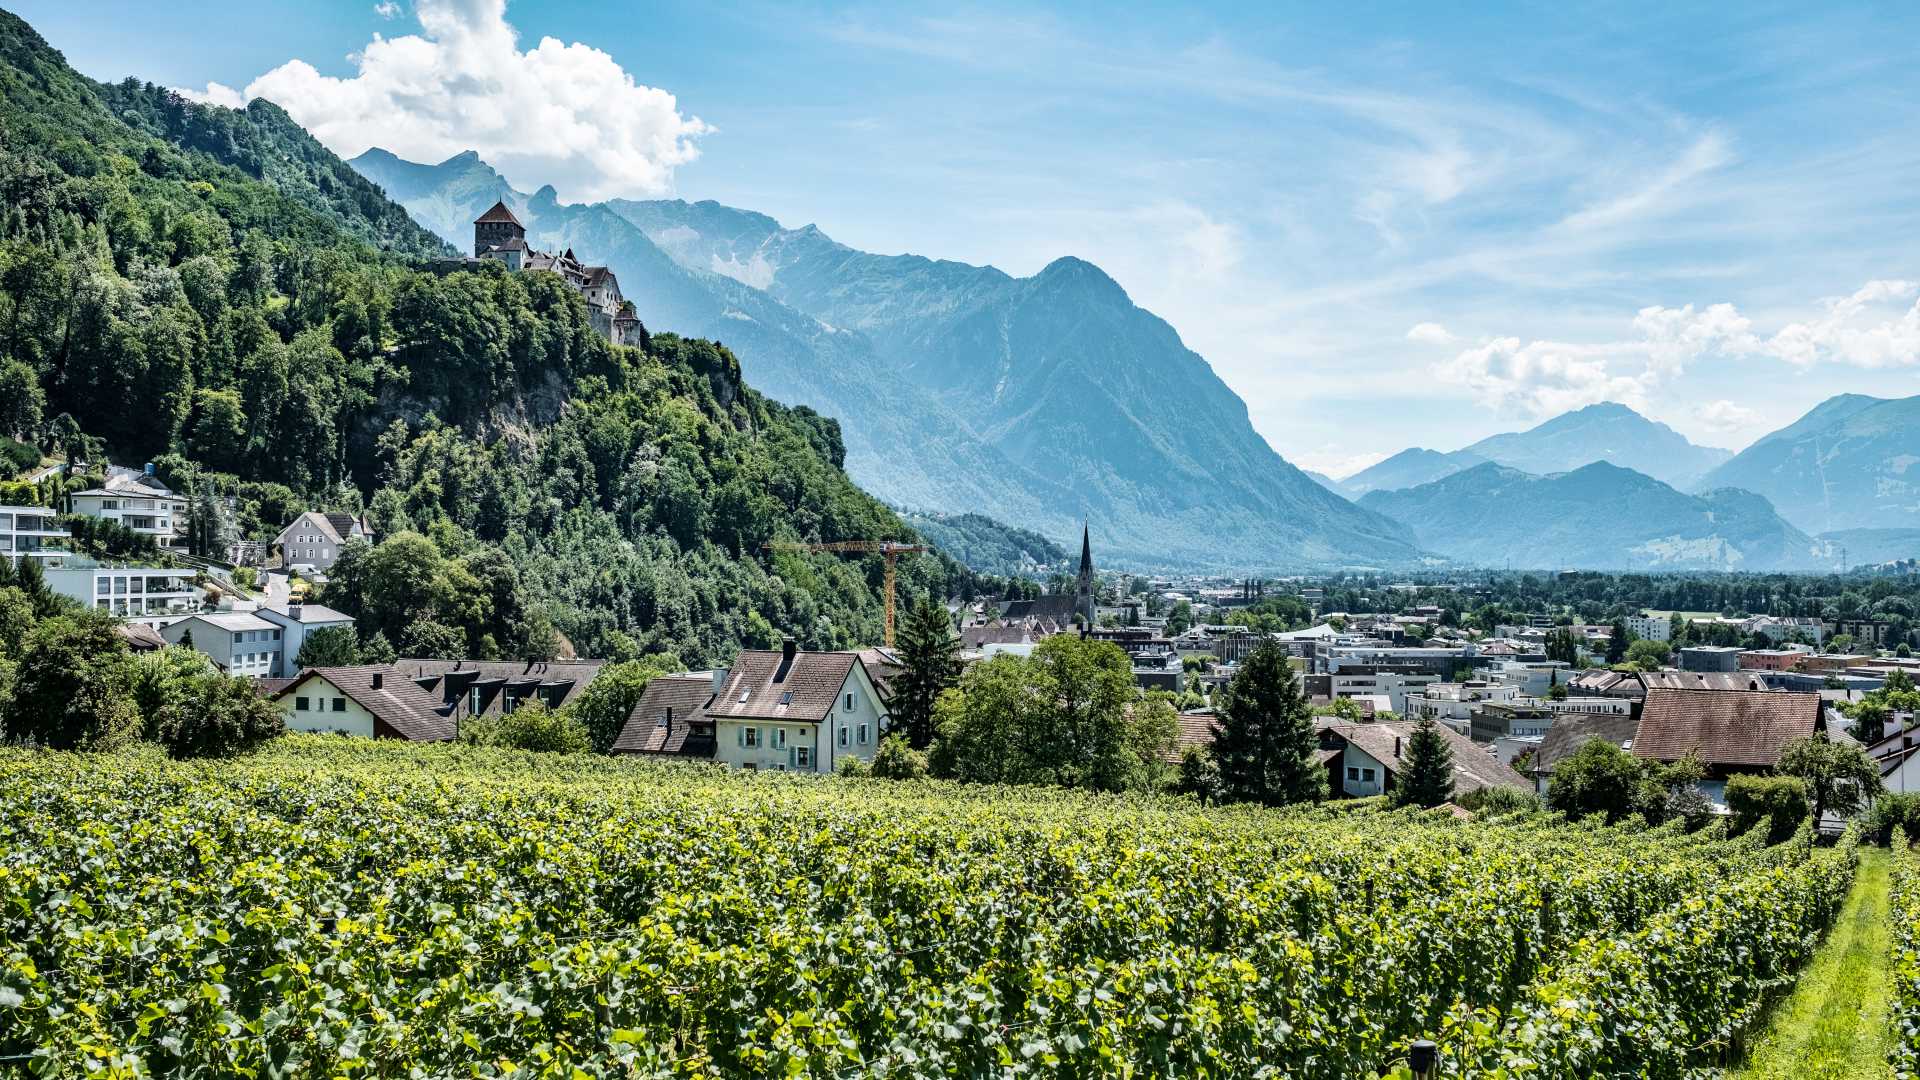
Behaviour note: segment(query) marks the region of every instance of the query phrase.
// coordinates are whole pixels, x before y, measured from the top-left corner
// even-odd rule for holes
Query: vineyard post
[[[1408,1063],[1410,1068],[1417,1080],[1431,1080],[1436,1063],[1438,1047],[1432,1040],[1421,1039],[1413,1042],[1409,1048]]]

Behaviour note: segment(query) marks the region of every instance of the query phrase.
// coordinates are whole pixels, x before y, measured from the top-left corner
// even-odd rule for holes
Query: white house
[[[189,517],[189,500],[171,490],[151,473],[110,465],[102,486],[69,493],[65,496],[69,513],[113,521],[137,533],[151,537],[162,550],[184,549]]]
[[[869,762],[890,719],[870,671],[856,652],[801,652],[790,640],[779,650],[742,650],[732,667],[713,674],[714,695],[704,714],[712,726],[716,760],[737,768],[832,773],[838,760],[850,755]]]
[[[158,631],[170,645],[179,645],[190,640],[192,648],[207,656],[230,675],[257,678],[275,678],[282,669],[283,636],[281,628],[253,613],[239,612],[204,612],[166,623]]]
[[[1628,617],[1623,621],[1626,628],[1634,638],[1663,642],[1669,641],[1671,637],[1671,624],[1670,619],[1651,616],[1637,615]]]
[[[447,705],[392,666],[370,666],[309,669],[274,695],[288,730],[422,741],[449,741],[456,736],[456,724]]]
[[[38,560],[44,570],[60,566],[68,553],[64,545],[70,534],[59,526],[55,511],[46,507],[0,505],[0,556],[16,564],[22,556]]]
[[[152,625],[199,611],[203,607],[201,590],[195,585],[196,571],[189,569],[103,565],[75,555],[46,570],[45,578],[49,587],[86,605],[115,614],[127,620]]]
[[[275,626],[282,636],[284,642],[282,666],[276,671],[276,677],[293,677],[296,673],[294,666],[308,635],[317,630],[329,627],[344,627],[350,629],[356,624],[352,617],[322,605],[309,603],[293,603],[275,607],[262,605],[253,614]]]
[[[288,567],[307,566],[324,573],[337,561],[344,546],[351,540],[373,541],[373,534],[364,519],[350,514],[309,511],[302,514],[283,529],[273,543],[281,551],[281,564]]]

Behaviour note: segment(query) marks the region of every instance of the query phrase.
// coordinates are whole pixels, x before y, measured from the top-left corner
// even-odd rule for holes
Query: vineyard
[[[1773,848],[1752,837],[1566,823],[1542,813],[1474,821],[1363,802],[1281,812],[1033,791],[721,773],[688,767],[290,736],[256,758],[209,764],[0,751],[0,1073],[52,1076],[402,1077],[1025,1076],[1367,1077],[1402,1074],[1412,1039],[1440,1043],[1439,1076],[1680,1076],[1730,1061],[1761,1005],[1792,980],[1837,912],[1856,865],[1853,841],[1816,849],[1808,832]]]

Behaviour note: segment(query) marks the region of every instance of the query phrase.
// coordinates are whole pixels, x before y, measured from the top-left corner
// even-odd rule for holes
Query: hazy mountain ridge
[[[649,328],[713,337],[734,347],[751,382],[778,399],[810,406],[843,420],[850,470],[866,488],[899,505],[982,512],[1065,541],[1089,518],[1103,554],[1128,563],[1261,567],[1399,564],[1418,556],[1403,527],[1341,499],[1280,458],[1251,427],[1245,406],[1165,322],[1135,306],[1113,279],[1082,259],[1059,259],[1034,277],[1015,279],[994,268],[855,251],[810,227],[787,231],[767,216],[706,203],[658,202],[561,206],[547,189],[526,197],[470,154],[426,167],[373,150],[353,162],[451,242],[470,244],[472,217],[498,197],[520,214],[536,247],[572,247],[583,260],[612,265]]]
[[[1920,527],[1920,428],[1920,396],[1889,400],[1850,394],[1827,399],[1792,424],[1766,436],[1705,476],[1701,486],[1737,486],[1763,494],[1800,528],[1819,532]]]
[[[1468,451],[1441,452],[1415,446],[1402,451],[1338,482],[1336,489],[1356,499],[1373,490],[1399,490],[1431,482],[1486,462],[1486,458]]]
[[[1538,475],[1572,471],[1597,461],[1628,468],[1677,487],[1688,487],[1734,455],[1728,450],[1696,445],[1666,424],[1654,421],[1619,403],[1604,402],[1563,414],[1524,431],[1490,436],[1466,447],[1462,452]]]
[[[1466,563],[1536,569],[1564,567],[1623,570],[1757,570],[1826,568],[1826,547],[1787,523],[1762,496],[1726,488],[1692,496],[1637,471],[1598,461],[1568,472],[1541,476],[1489,462],[1423,485],[1398,491],[1374,491],[1361,504],[1407,523],[1422,546]]]

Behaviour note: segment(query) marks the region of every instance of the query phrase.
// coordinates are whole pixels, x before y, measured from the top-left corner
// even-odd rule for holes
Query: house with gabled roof
[[[711,760],[715,757],[716,743],[713,721],[706,714],[716,692],[716,677],[711,671],[657,676],[648,684],[612,747],[614,754],[636,754],[696,760]]]
[[[731,667],[714,673],[715,692],[704,713],[713,727],[716,760],[736,768],[831,773],[839,759],[852,756],[869,762],[891,721],[884,699],[867,665],[856,652],[805,652],[789,639],[779,650],[742,650]]]
[[[280,553],[282,566],[307,566],[322,574],[330,570],[348,542],[356,540],[373,543],[376,539],[364,516],[335,512],[308,511],[300,515],[284,528],[273,543]]]
[[[1318,761],[1328,770],[1329,790],[1334,797],[1366,797],[1391,793],[1407,763],[1407,756],[1418,721],[1373,721],[1354,723],[1322,720],[1316,723],[1319,737]],[[1532,790],[1528,780],[1496,757],[1488,746],[1479,744],[1445,726],[1434,725],[1451,750],[1455,798],[1485,787],[1505,787],[1523,791]]]
[[[389,665],[307,669],[273,695],[289,730],[421,741],[449,741],[457,736],[457,721],[438,699]]]

